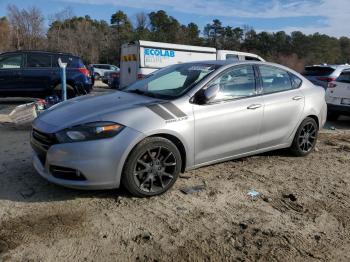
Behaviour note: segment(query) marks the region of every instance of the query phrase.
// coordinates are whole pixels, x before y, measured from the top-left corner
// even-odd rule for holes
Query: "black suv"
[[[61,58],[62,62],[67,63],[66,77],[67,89],[67,94],[69,98],[79,95],[87,94],[91,91],[92,87],[90,74],[80,58],[71,54],[39,51],[18,51],[14,52],[8,52],[0,54],[0,96],[13,96],[44,97],[50,95],[56,95],[60,96],[61,92],[61,81],[60,70],[57,59]]]

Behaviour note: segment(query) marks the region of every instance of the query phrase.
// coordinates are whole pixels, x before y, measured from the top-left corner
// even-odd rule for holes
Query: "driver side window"
[[[253,66],[249,65],[244,65],[240,66],[236,66],[229,70],[224,73],[216,79],[210,85],[219,85],[219,91],[214,100],[214,102],[228,100],[233,99],[237,99],[256,95],[256,85],[254,71]]]

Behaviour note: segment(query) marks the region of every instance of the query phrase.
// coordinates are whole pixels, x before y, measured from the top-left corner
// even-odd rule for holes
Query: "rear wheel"
[[[129,156],[123,170],[122,183],[125,188],[132,194],[139,197],[146,197],[158,195],[163,193],[170,189],[176,181],[181,169],[181,156],[179,151],[175,145],[170,141],[166,139],[158,137],[150,137],[152,138],[147,138],[138,144],[133,150]]]
[[[298,129],[294,138],[292,145],[290,149],[293,154],[297,156],[305,156],[309,154],[315,147],[317,141],[318,131],[318,126],[316,122],[313,118],[307,117],[301,124]]]
[[[67,90],[67,99],[73,98],[77,96],[77,94],[72,86],[67,84],[66,86]],[[62,96],[62,85],[60,84],[58,85],[54,88],[54,95],[58,96],[60,99]]]

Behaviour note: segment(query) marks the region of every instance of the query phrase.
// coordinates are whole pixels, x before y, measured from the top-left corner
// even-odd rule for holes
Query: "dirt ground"
[[[204,261],[350,261],[350,119],[344,119],[335,123],[329,123],[320,135],[316,151],[305,158],[294,158],[284,151],[279,151],[228,162],[199,169],[182,175],[170,192],[158,197],[147,199],[133,198],[123,190],[99,191],[81,191],[66,189],[49,183],[37,175],[31,164],[31,153],[28,130],[19,130],[0,124],[0,261]],[[182,194],[181,188],[205,184],[204,191],[189,195]],[[8,113],[17,103],[0,103],[0,114]],[[246,194],[253,189],[262,194],[254,198]]]

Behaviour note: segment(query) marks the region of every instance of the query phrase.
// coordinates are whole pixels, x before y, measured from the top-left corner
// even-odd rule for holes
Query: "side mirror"
[[[209,86],[205,89],[201,89],[195,96],[194,102],[198,104],[205,104],[210,102],[215,98],[218,93],[220,89],[220,88],[219,84],[214,84]]]

